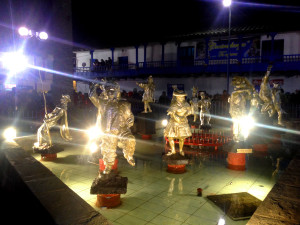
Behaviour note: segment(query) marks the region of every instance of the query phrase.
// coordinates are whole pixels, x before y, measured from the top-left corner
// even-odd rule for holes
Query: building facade
[[[75,73],[77,81],[77,89],[83,92],[87,91],[87,82],[80,79],[83,78],[92,80],[96,78],[111,77],[120,79],[121,86],[125,91],[132,90],[135,86],[135,80],[142,80],[149,75],[153,75],[157,86],[155,94],[157,98],[162,92],[170,88],[170,84],[181,84],[191,96],[191,90],[194,85],[210,94],[222,93],[226,88],[227,81],[228,45],[228,36],[226,36],[226,29],[177,37],[160,43],[149,43],[141,45],[102,49],[75,51],[76,57],[76,66]],[[294,92],[300,89],[300,31],[290,31],[278,33],[272,32],[266,33],[256,27],[255,29],[243,33],[243,29],[236,29],[230,40],[229,74],[230,81],[233,75],[239,75],[246,76],[258,89],[262,77],[268,66],[272,64],[271,82],[275,82],[280,83],[283,89],[287,92]],[[110,57],[113,60],[112,65],[108,67],[104,65],[92,63],[96,61],[106,60]],[[121,80],[126,78],[126,82]]]

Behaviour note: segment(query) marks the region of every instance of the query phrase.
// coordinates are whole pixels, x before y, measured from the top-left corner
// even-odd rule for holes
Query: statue
[[[271,90],[269,83],[269,77],[272,66],[269,66],[265,75],[262,80],[262,82],[260,88],[259,96],[263,103],[261,110],[261,113],[264,114],[268,113],[268,114],[270,118],[277,112],[278,115],[277,124],[281,126],[285,126],[282,120],[282,117],[283,111],[281,107],[281,99],[280,95],[281,91],[279,86],[278,84],[274,84],[273,88]]]
[[[46,113],[45,116],[43,124],[40,127],[37,132],[37,142],[33,144],[35,145],[32,147],[36,150],[46,150],[53,146],[51,137],[50,133],[50,129],[55,126],[60,122],[60,132],[61,136],[64,140],[68,141],[72,140],[71,136],[70,136],[68,127],[67,110],[67,104],[72,101],[71,100],[69,95],[62,95],[61,101],[60,99],[61,104],[60,106],[56,106],[54,110],[50,113]]]
[[[194,113],[194,118],[193,122],[196,122],[198,109],[198,88],[197,88],[193,86],[192,91],[192,99],[190,101],[191,106],[193,107]]]
[[[115,161],[116,155],[117,157],[116,151],[118,146],[123,149],[123,153],[129,164],[133,166],[136,164],[133,158],[136,143],[135,138],[132,134],[130,129],[133,125],[134,121],[134,117],[131,111],[131,107],[130,103],[125,100],[120,99],[120,89],[119,85],[115,82],[105,82],[103,85],[97,84],[92,85],[90,89],[89,97],[91,101],[98,109],[97,119],[96,126],[100,129],[102,133],[100,137],[101,145],[100,143],[101,154],[102,154],[105,167],[103,174],[109,174]],[[98,87],[102,89],[102,92],[99,97],[96,91]]]
[[[150,102],[154,102],[154,98],[155,84],[154,84],[152,76],[149,76],[148,79],[148,83],[140,83],[136,82],[136,84],[140,87],[144,89],[144,92],[142,100],[144,103],[144,111],[141,113],[145,113],[152,112],[151,108],[149,104]]]
[[[167,112],[168,112],[167,115],[170,115],[170,119],[164,131],[164,135],[168,138],[171,149],[171,151],[166,155],[171,155],[176,154],[175,148],[175,144],[174,139],[179,139],[179,151],[180,155],[184,156],[183,147],[185,138],[192,136],[191,130],[189,125],[188,122],[187,116],[194,114],[193,109],[186,101],[185,98],[187,94],[184,91],[176,89],[173,93],[173,99],[171,103],[170,107]]]
[[[232,118],[233,122],[233,140],[236,142],[244,141],[245,137],[242,137],[241,132],[242,132],[242,128],[240,122],[240,121],[247,113],[247,109],[246,107],[247,101],[251,101],[253,93],[255,90],[254,86],[249,82],[247,78],[238,76],[234,76],[232,80],[232,85],[234,86],[234,90],[228,100],[230,104],[229,113]]]
[[[282,120],[282,117],[283,111],[281,107],[281,89],[279,84],[274,83],[273,86],[271,93],[272,93],[272,99],[274,106],[274,108],[278,115],[278,119],[277,121],[278,125],[283,126],[284,126],[284,124]]]
[[[262,80],[262,82],[260,86],[259,96],[263,103],[261,110],[262,115],[263,114],[268,113],[269,117],[271,117],[274,115],[275,111],[274,105],[273,103],[271,89],[269,83],[269,79],[270,71],[272,67],[270,66],[269,66],[265,75]]]
[[[210,123],[209,124],[211,118],[210,113],[211,103],[211,99],[206,97],[205,92],[201,92],[200,94],[201,98],[198,103],[198,107],[200,108],[200,115],[201,127],[206,128],[210,127],[211,126]]]

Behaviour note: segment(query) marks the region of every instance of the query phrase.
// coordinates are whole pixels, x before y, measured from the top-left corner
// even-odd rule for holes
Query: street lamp
[[[227,93],[229,93],[229,74],[230,58],[230,38],[231,22],[231,5],[232,1],[230,0],[223,0],[223,5],[224,7],[228,7],[229,11],[229,17],[228,34],[228,47],[227,64]]]
[[[39,32],[33,31],[25,27],[20,27],[18,30],[19,35],[22,37],[31,37],[35,36],[37,38],[41,40],[47,40],[48,38],[48,34],[44,31]]]

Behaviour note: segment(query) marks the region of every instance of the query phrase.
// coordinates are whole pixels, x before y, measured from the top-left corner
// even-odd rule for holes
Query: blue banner
[[[260,48],[260,44],[259,39],[243,39],[240,46],[239,40],[231,40],[230,43],[230,58],[233,59],[238,59],[240,53],[242,58],[245,57],[254,57],[259,56]],[[210,41],[208,44],[208,54],[210,59],[214,59],[227,58],[228,52],[228,41],[224,40],[219,40],[221,41]]]

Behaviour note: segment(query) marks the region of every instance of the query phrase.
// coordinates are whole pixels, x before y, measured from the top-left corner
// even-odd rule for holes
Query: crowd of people
[[[108,59],[104,60],[105,59],[101,59],[100,61],[97,59],[95,59],[93,63],[93,67],[92,71],[106,71],[111,69],[112,64],[112,60],[109,56]]]

